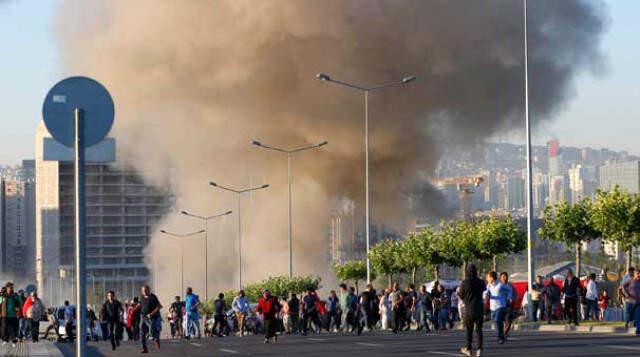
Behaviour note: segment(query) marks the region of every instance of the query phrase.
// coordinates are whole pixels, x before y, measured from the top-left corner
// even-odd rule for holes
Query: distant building
[[[1,271],[7,273],[16,278],[32,278],[33,268],[33,257],[29,254],[33,251],[34,241],[34,232],[33,227],[35,220],[33,207],[34,189],[33,183],[14,180],[0,180],[0,225]]]
[[[564,164],[561,151],[560,144],[558,139],[554,139],[547,142],[548,156],[548,172],[550,177],[559,176],[564,174]]]
[[[516,210],[525,207],[525,182],[521,175],[509,176],[506,182],[505,208],[509,210]]]
[[[549,182],[549,197],[548,204],[553,205],[563,202],[571,202],[571,191],[569,181],[569,177],[566,175],[556,176],[550,177]]]
[[[611,190],[617,185],[623,189],[631,193],[640,193],[640,161],[635,160],[633,161],[622,162],[616,163],[612,163],[602,166],[599,171],[600,180],[599,187],[605,190]]]
[[[572,203],[576,203],[585,197],[589,197],[594,194],[597,187],[596,168],[580,165],[576,165],[568,170],[569,181],[570,185]]]
[[[115,143],[113,139],[106,140],[87,149],[85,178],[86,190],[86,218],[87,264],[88,302],[94,304],[102,299],[105,291],[114,290],[118,296],[130,297],[137,293],[141,284],[150,283],[150,273],[146,267],[144,259],[144,251],[156,224],[169,209],[172,203],[170,195],[147,185],[135,171],[118,166],[115,162]],[[63,299],[72,296],[75,266],[74,213],[74,174],[71,151],[51,139],[42,122],[38,128],[36,138],[36,270],[38,289],[49,304],[61,303]]]

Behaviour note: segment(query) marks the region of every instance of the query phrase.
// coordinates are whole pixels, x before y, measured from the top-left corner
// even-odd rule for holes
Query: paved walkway
[[[46,357],[61,357],[62,354],[52,341],[42,341],[37,343],[26,342],[18,343],[13,348],[12,344],[7,344],[3,346],[0,346],[0,356],[5,357]]]

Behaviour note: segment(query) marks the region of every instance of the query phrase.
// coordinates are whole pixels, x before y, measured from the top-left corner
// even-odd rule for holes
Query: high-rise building
[[[517,210],[525,207],[525,201],[524,197],[525,193],[525,182],[521,175],[514,175],[508,177],[506,183],[505,208],[509,210]]]
[[[534,170],[532,182],[533,196],[533,203],[535,214],[538,215],[541,210],[545,208],[548,202],[549,190],[549,176],[540,172],[535,172]]]
[[[559,176],[550,177],[549,182],[549,198],[548,202],[551,206],[557,204],[561,202],[571,202],[571,192],[569,183],[569,179],[567,175],[561,175]]]
[[[115,161],[115,140],[107,139],[87,149],[85,177],[87,268],[88,303],[97,303],[106,290],[114,290],[119,296],[133,296],[142,283],[151,283],[150,274],[144,262],[144,251],[155,225],[169,209],[172,203],[170,195],[146,184],[137,173],[130,169],[119,166]],[[73,296],[75,262],[74,215],[74,167],[72,161],[72,151],[51,139],[42,122],[38,128],[36,138],[36,274],[39,291],[49,303],[58,303]]]
[[[34,245],[33,225],[35,221],[33,206],[34,188],[32,182],[28,182],[16,180],[0,180],[0,216],[0,229],[1,263],[0,270],[16,278],[28,279],[32,278],[33,264],[32,256],[29,254]]]
[[[611,190],[617,185],[623,189],[631,193],[640,193],[640,161],[636,160],[635,161],[631,161],[615,163],[611,163],[600,167],[599,172],[600,180],[599,187],[605,190]]]
[[[585,197],[589,197],[594,194],[597,186],[596,172],[595,168],[581,165],[576,165],[568,170],[569,181],[570,185],[572,203],[576,203]]]
[[[564,164],[560,147],[559,139],[554,139],[547,142],[548,156],[548,172],[550,177],[559,176],[564,174]]]

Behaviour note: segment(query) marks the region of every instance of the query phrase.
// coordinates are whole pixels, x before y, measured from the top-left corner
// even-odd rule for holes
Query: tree
[[[356,291],[358,294],[359,290],[358,282],[361,280],[366,280],[367,276],[367,271],[366,262],[362,260],[355,260],[353,261],[349,261],[342,264],[336,263],[333,267],[337,277],[339,279],[342,281],[346,281],[353,280],[355,285]],[[375,275],[373,271],[371,278],[375,280]]]
[[[484,252],[481,248],[479,232],[476,224],[470,222],[460,221],[441,222],[441,228],[439,232],[439,251],[441,252],[445,262],[452,266],[461,267],[463,278],[466,278],[466,269],[469,262],[475,259],[487,259],[491,257]]]
[[[437,235],[432,226],[428,226],[417,233],[410,233],[405,241],[401,243],[400,254],[400,264],[410,270],[413,284],[416,284],[416,276],[419,268],[433,267],[437,281],[439,278],[439,271],[437,267],[444,261],[438,248]]]
[[[401,247],[399,241],[388,239],[377,244],[370,249],[369,256],[370,262],[375,272],[381,275],[387,276],[390,287],[393,280],[393,276],[404,271],[404,267],[402,267],[400,258],[401,252]]]
[[[581,201],[573,205],[563,202],[556,205],[546,207],[543,212],[543,226],[539,229],[538,234],[541,238],[563,243],[568,247],[574,247],[575,251],[576,276],[580,277],[581,253],[581,247],[582,243],[596,239],[600,236],[600,232],[591,225],[591,215],[592,203],[587,197]]]
[[[483,256],[491,256],[493,261],[492,266],[493,271],[497,271],[497,257],[503,255],[517,253],[526,248],[527,240],[527,236],[518,224],[510,215],[502,218],[494,217],[476,223],[478,234],[480,241],[480,248]]]
[[[591,211],[591,221],[596,229],[602,232],[603,238],[611,242],[618,243],[620,248],[627,253],[627,257],[626,266],[628,270],[632,263],[632,249],[640,243],[640,197],[621,190],[617,184],[612,191],[608,191],[598,190]]]

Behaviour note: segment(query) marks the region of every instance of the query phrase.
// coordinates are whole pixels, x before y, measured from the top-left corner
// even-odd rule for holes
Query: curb
[[[518,324],[514,324],[511,330],[518,331],[529,331],[552,332],[566,332],[585,333],[624,334],[635,335],[635,328],[631,328],[625,329],[624,327],[608,326],[578,326],[562,324],[528,324],[524,325]],[[485,330],[494,330],[494,326],[492,321],[485,321],[483,328]],[[465,327],[461,324],[457,324],[455,328],[462,331]]]

